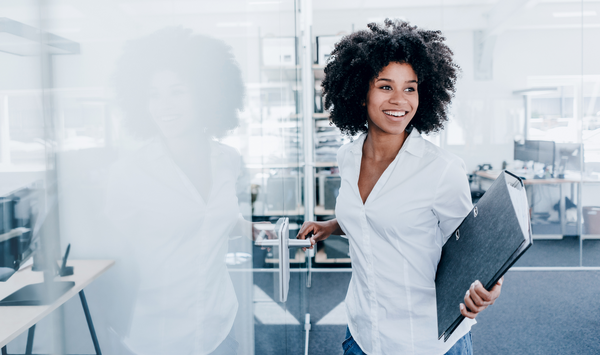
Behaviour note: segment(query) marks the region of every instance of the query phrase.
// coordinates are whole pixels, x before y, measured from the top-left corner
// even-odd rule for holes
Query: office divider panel
[[[102,350],[108,354],[303,354],[305,349],[306,281],[306,256],[294,248],[289,256],[292,268],[287,303],[280,300],[278,249],[253,245],[256,237],[274,238],[273,226],[279,217],[289,217],[289,233],[282,238],[293,238],[303,220],[302,121],[302,86],[300,64],[303,52],[300,42],[300,4],[293,1],[75,1],[68,0],[56,2],[11,1],[1,4],[0,33],[0,100],[2,189],[9,182],[37,178],[45,192],[44,206],[56,207],[46,216],[46,249],[58,255],[70,242],[72,259],[116,259],[116,266],[89,288],[87,298]],[[38,326],[33,353],[51,353],[56,339],[67,353],[93,353],[93,348],[78,303],[68,301],[53,335],[47,322]],[[12,30],[16,25],[43,31],[40,42]],[[9,353],[24,353],[25,339],[19,338],[9,345]],[[17,212],[23,216],[27,207],[22,200]]]

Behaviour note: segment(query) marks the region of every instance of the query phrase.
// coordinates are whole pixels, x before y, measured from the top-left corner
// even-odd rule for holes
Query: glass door
[[[299,39],[299,5],[294,1],[117,1],[65,0],[51,3],[14,3],[13,20],[33,27],[58,44],[46,63],[48,80],[40,80],[48,94],[46,109],[51,124],[38,124],[42,138],[28,133],[30,115],[34,107],[23,92],[8,92],[15,87],[5,86],[0,93],[1,119],[3,129],[9,113],[12,137],[2,130],[2,169],[44,158],[44,147],[56,150],[56,223],[56,248],[63,250],[71,243],[71,259],[114,259],[116,265],[85,289],[102,352],[112,354],[305,354],[307,257],[292,240],[304,220],[304,177],[301,58],[303,54]],[[62,309],[61,334],[44,337],[44,325],[38,327],[33,353],[49,353],[58,338],[66,353],[93,353],[93,348],[79,304],[71,300]],[[28,58],[0,53],[3,69],[13,62],[25,65]],[[19,338],[9,345],[9,353],[24,352],[25,339]],[[26,4],[33,16],[20,18]]]

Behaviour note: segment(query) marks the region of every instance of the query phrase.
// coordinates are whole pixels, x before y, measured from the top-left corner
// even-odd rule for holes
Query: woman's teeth
[[[406,111],[383,111],[385,114],[397,117],[401,117],[405,115],[408,112]]]

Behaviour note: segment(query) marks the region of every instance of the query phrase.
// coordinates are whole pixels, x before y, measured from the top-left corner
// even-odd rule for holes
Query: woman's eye
[[[392,88],[391,87],[386,85],[387,86],[382,86],[381,89],[386,90],[391,90]]]
[[[415,88],[411,87],[410,87],[408,88],[407,88],[403,91],[412,92],[416,91]]]

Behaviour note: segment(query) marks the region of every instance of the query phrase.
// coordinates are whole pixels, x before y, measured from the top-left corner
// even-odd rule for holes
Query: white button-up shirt
[[[111,170],[106,208],[111,222],[123,233],[123,244],[131,244],[133,251],[128,257],[132,269],[139,271],[130,280],[137,285],[129,332],[124,342],[134,354],[158,354],[198,355],[209,354],[226,338],[232,327],[237,313],[238,303],[225,261],[230,233],[239,220],[240,214],[236,192],[236,183],[240,174],[241,158],[233,149],[217,142],[211,142],[212,189],[207,200],[203,199],[190,180],[170,158],[161,142],[155,141],[132,156],[118,162]]]
[[[362,350],[368,354],[445,354],[455,342],[465,335],[476,322],[466,318],[447,341],[438,340],[435,283],[436,272],[443,245],[472,207],[465,166],[461,159],[423,139],[417,130],[413,129],[395,159],[382,174],[363,205],[358,185],[365,133],[353,142],[340,147],[337,158],[342,180],[336,207],[337,221],[349,240],[352,265],[352,276],[346,298],[346,306],[350,332]]]

